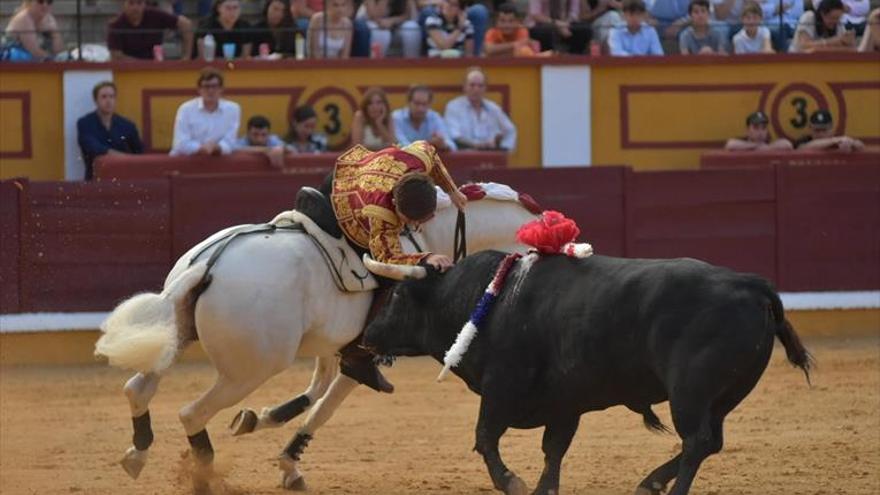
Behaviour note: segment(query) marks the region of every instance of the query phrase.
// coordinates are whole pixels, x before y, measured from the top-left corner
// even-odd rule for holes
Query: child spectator
[[[526,57],[540,55],[539,51],[536,46],[538,42],[530,38],[528,29],[522,25],[521,16],[513,3],[508,2],[499,6],[496,15],[495,26],[487,31],[484,40],[483,49],[487,57],[521,56]]]
[[[680,54],[726,54],[725,43],[719,31],[714,29],[710,29],[709,20],[710,13],[709,0],[691,0],[688,11],[692,24],[682,32],[679,38]]]
[[[767,27],[763,25],[763,12],[761,6],[754,2],[750,2],[745,5],[742,15],[743,28],[733,37],[734,54],[774,53],[770,40],[771,36],[770,31]]]
[[[727,141],[725,148],[728,151],[748,151],[791,150],[793,147],[791,142],[786,139],[781,138],[771,142],[771,137],[768,128],[768,124],[769,120],[766,114],[760,111],[757,111],[750,114],[746,120],[746,135],[740,138],[732,138]]]
[[[656,30],[645,22],[646,16],[646,8],[643,0],[625,0],[623,5],[624,25],[614,28],[609,37],[609,51],[612,56],[664,55]]]
[[[821,0],[815,11],[806,11],[801,17],[790,48],[790,53],[808,53],[824,51],[853,51],[855,47],[855,32],[847,31],[843,23],[844,6],[841,0]]]
[[[457,57],[474,55],[473,49],[474,43],[474,29],[461,6],[461,0],[443,0],[439,14],[434,14],[428,17],[425,22],[425,29],[427,37],[428,55],[432,57]]]
[[[315,111],[311,106],[303,105],[295,109],[292,118],[289,131],[285,139],[288,144],[288,150],[298,153],[317,153],[327,151],[327,143],[326,136],[315,132],[317,125],[317,115]]]
[[[3,44],[1,60],[20,61],[37,61],[48,60],[64,51],[64,44],[55,18],[52,13],[52,0],[22,0],[21,4],[9,21],[5,31],[6,40]],[[51,40],[48,46],[43,46],[43,36]]]
[[[354,115],[352,125],[352,144],[360,144],[372,151],[377,151],[393,145],[396,141],[394,124],[391,115],[390,105],[386,94],[381,88],[373,87],[366,91],[357,111]]]

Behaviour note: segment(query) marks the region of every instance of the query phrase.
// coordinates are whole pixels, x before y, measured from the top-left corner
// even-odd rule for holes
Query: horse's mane
[[[531,212],[537,214],[541,213],[542,209],[533,198],[526,194],[522,194],[507,185],[493,182],[481,182],[479,183],[470,183],[460,186],[459,190],[467,196],[469,202],[481,200],[490,200],[514,202],[518,203]],[[438,187],[437,190],[437,209],[439,210],[453,206],[447,194]]]

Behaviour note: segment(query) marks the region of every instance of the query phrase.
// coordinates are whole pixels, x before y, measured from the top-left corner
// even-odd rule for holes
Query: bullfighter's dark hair
[[[427,218],[436,210],[436,192],[434,182],[427,174],[412,172],[403,176],[392,189],[392,193],[397,209],[409,219],[419,221]]]

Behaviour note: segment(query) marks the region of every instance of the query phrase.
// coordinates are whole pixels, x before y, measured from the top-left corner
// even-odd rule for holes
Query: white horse
[[[285,488],[304,489],[305,485],[296,463],[315,430],[325,422],[358,383],[342,375],[336,376],[336,352],[360,334],[373,296],[370,292],[343,292],[338,289],[317,247],[306,234],[293,232],[260,233],[242,236],[232,241],[209,271],[207,261],[217,246],[215,241],[228,235],[230,228],[212,235],[182,256],[169,273],[162,292],[138,294],[118,305],[101,327],[104,334],[96,345],[96,354],[106,356],[112,365],[139,371],[124,386],[133,418],[133,444],[127,451],[120,464],[135,479],[146,464],[148,449],[153,439],[148,409],[162,375],[185,346],[198,338],[217,371],[216,383],[201,397],[181,409],[179,415],[194,454],[196,483],[204,483],[212,465],[213,451],[205,426],[218,411],[235,405],[271,377],[291,366],[297,357],[317,357],[316,366],[310,386],[300,398],[275,408],[266,408],[259,416],[248,410],[241,412],[233,424],[240,434],[264,427],[278,426],[311,404],[316,405],[281,456],[282,484]],[[520,225],[537,217],[514,198],[484,199],[467,203],[467,247],[470,253],[487,249],[522,250],[513,237]],[[436,216],[415,235],[423,250],[452,255],[456,208],[440,206]],[[414,249],[407,239],[407,250]]]

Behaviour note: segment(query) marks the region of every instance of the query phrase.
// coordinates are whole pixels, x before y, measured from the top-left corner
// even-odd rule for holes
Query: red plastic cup
[[[264,58],[269,56],[270,52],[270,48],[268,43],[261,43],[259,46],[259,55]]]
[[[381,45],[377,42],[371,44],[371,56],[375,59],[382,58],[382,54]]]
[[[593,40],[590,44],[590,55],[594,57],[602,56],[601,55],[601,46],[598,42],[594,41]]]
[[[162,44],[158,44],[153,46],[153,57],[155,61],[163,61],[164,59],[164,52]]]

